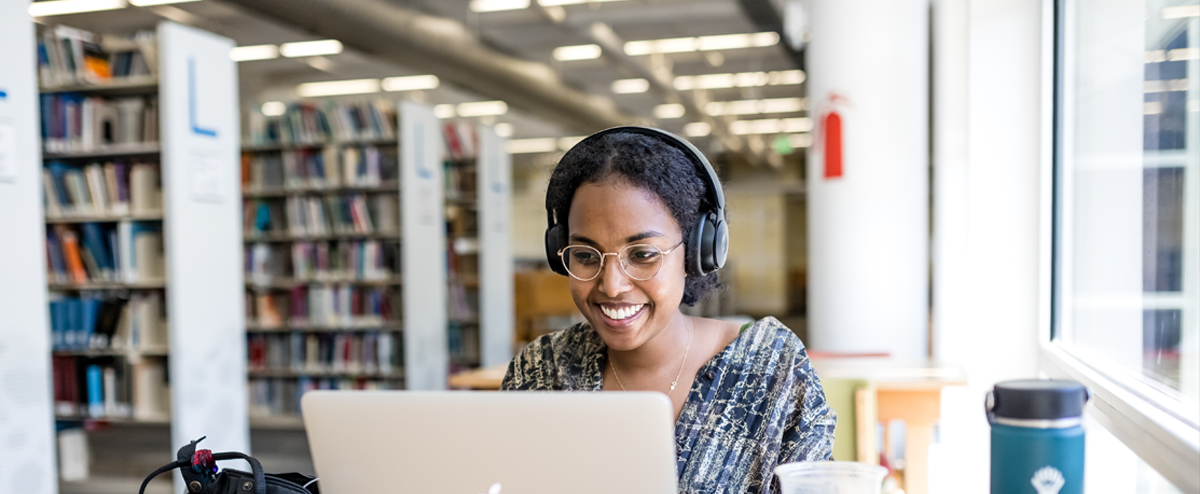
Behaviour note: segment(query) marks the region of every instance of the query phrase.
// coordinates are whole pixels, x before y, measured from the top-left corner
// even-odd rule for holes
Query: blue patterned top
[[[778,320],[768,317],[757,321],[699,369],[675,428],[680,493],[778,493],[773,471],[777,465],[790,462],[831,459],[836,415],[826,404],[824,393],[800,339]],[[586,322],[536,339],[511,361],[502,384],[501,390],[544,390],[601,391],[607,348],[597,332]]]

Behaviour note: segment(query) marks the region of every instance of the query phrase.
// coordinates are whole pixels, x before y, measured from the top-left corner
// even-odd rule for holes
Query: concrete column
[[[807,183],[809,188],[809,346],[819,350],[845,352],[888,352],[899,358],[924,358],[927,354],[929,254],[928,33],[929,3],[923,0],[813,0],[812,5],[812,38],[807,49],[810,98],[817,127],[816,143],[810,148]]]

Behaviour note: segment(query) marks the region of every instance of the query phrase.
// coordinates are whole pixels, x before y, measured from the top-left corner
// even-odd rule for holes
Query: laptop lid
[[[325,494],[353,494],[371,492],[449,494],[675,494],[677,487],[674,421],[669,400],[661,393],[573,393],[350,391],[310,391],[302,397],[304,423],[321,491]]]

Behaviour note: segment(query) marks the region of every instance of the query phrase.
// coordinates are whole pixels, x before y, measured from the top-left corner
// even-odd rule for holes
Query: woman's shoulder
[[[769,316],[757,320],[743,327],[735,346],[735,358],[742,361],[753,360],[771,361],[790,360],[801,364],[809,359],[803,343],[794,331],[775,318]]]
[[[585,322],[536,338],[525,347],[511,362],[502,385],[502,389],[517,390],[561,389],[582,371],[582,364],[586,355],[598,351],[602,342],[597,333]]]

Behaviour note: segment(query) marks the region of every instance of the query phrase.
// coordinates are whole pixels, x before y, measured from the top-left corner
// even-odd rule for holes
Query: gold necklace
[[[675,379],[670,384],[670,388],[667,394],[669,396],[674,390],[676,388],[688,355],[694,334],[694,324],[689,320],[690,324],[689,329],[689,338],[679,370]],[[609,363],[615,377],[622,391],[627,391],[620,379],[616,369],[615,360],[609,356]]]

